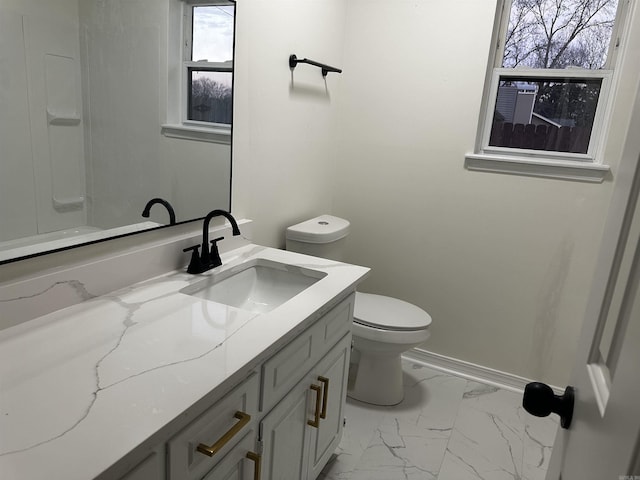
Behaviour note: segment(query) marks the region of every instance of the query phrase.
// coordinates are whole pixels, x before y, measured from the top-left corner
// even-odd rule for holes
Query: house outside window
[[[585,166],[596,166],[602,161],[597,158],[603,142],[605,118],[618,47],[620,43],[622,20],[629,0],[504,0],[498,10],[495,32],[496,48],[491,61],[490,83],[485,88],[484,112],[478,134],[475,152],[498,160],[505,159],[515,162],[555,161],[559,164],[578,161]]]
[[[603,72],[603,77],[569,77],[565,75],[561,77],[540,77],[503,75],[499,76],[495,103],[488,142],[488,147],[499,147],[515,149],[568,153],[575,159],[588,160],[589,147],[603,82],[609,76]]]

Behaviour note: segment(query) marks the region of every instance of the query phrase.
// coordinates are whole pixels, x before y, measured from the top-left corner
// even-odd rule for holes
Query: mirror
[[[171,217],[162,202],[172,206],[178,223],[200,218],[214,208],[230,209],[232,82],[235,4],[227,1],[169,0],[0,0],[0,263],[168,225]],[[164,201],[151,206],[149,219],[141,216],[148,202],[156,197]]]

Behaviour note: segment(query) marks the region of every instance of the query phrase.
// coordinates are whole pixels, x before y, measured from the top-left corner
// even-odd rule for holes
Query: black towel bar
[[[342,73],[342,70],[334,67],[307,59],[306,58],[302,59],[298,59],[296,55],[292,54],[289,58],[289,65],[292,69],[296,67],[298,63],[304,63],[312,65],[321,68],[323,77],[325,77],[329,71],[330,72]]]

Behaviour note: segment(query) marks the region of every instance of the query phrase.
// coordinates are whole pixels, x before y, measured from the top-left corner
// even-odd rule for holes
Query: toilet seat
[[[363,326],[391,331],[404,332],[412,332],[426,330],[432,322],[430,315],[422,309],[410,303],[394,298],[380,295],[356,292],[356,296],[354,310],[354,322]]]
[[[354,321],[352,331],[355,346],[362,342],[366,342],[369,350],[388,350],[392,345],[393,348],[400,347],[401,353],[407,350],[425,342],[430,338],[430,333],[429,328],[418,330],[389,330],[376,327],[367,326]]]

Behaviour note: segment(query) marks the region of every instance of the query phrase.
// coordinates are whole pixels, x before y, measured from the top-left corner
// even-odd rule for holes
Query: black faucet
[[[157,203],[161,204],[166,207],[170,217],[169,222],[170,225],[174,225],[176,223],[176,219],[175,212],[173,208],[169,202],[161,198],[154,198],[147,203],[141,215],[145,218],[149,218],[150,214],[150,210],[153,205]]]
[[[233,236],[238,236],[241,234],[236,221],[230,213],[219,209],[211,211],[204,219],[203,226],[203,231],[202,254],[199,253],[200,244],[184,249],[183,252],[191,251],[192,255],[190,263],[187,269],[187,273],[202,273],[218,266],[222,264],[217,246],[217,242],[223,239],[224,237],[215,238],[209,242],[209,224],[212,218],[219,216],[223,216],[231,223]],[[211,243],[211,249],[209,249],[209,243]]]

